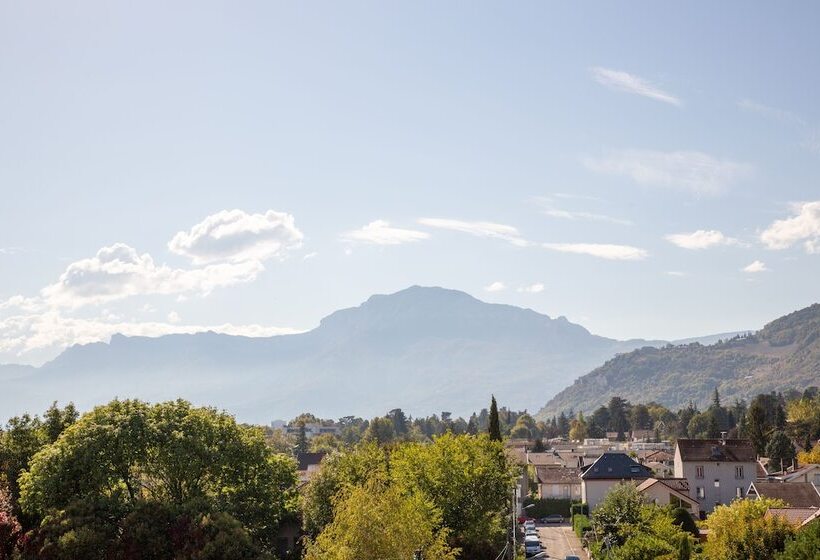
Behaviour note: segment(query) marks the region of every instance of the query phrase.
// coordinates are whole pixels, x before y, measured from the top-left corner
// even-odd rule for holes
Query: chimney
[[[720,438],[721,440],[721,445],[725,445],[726,443],[726,437],[727,433],[726,431],[722,431],[720,432],[721,436]]]

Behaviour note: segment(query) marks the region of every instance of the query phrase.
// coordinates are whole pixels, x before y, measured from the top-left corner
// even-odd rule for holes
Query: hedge
[[[578,514],[589,516],[589,508],[588,504],[584,503],[573,503],[570,507],[570,516],[571,518]]]
[[[524,516],[535,518],[542,518],[554,514],[559,514],[566,518],[571,518],[571,513],[570,508],[575,505],[570,499],[538,499],[527,497],[524,501],[524,507],[532,504],[535,506],[525,510]]]
[[[575,514],[572,518],[572,523],[573,529],[576,534],[579,538],[583,538],[585,532],[592,530],[592,526],[589,518],[585,515],[579,514]]]

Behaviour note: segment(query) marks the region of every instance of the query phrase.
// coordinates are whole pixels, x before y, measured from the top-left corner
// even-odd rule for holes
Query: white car
[[[540,541],[538,537],[534,535],[529,535],[525,537],[524,542],[525,555],[529,557],[541,552],[541,545]]]
[[[535,522],[531,520],[528,520],[524,522],[524,526],[523,524],[525,530],[530,529],[534,529],[535,527]]]

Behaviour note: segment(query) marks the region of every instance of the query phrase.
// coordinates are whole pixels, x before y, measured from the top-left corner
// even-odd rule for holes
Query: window
[[[704,487],[697,487],[696,490],[696,494],[698,499],[704,499],[705,497],[705,491]]]
[[[696,466],[696,478],[704,478],[704,467],[699,465],[700,466]]]
[[[736,497],[739,498],[743,498],[743,488],[741,487],[736,487]]]
[[[743,466],[736,466],[735,469],[735,478],[738,479],[743,479],[744,477],[744,471]]]
[[[714,486],[715,488],[719,488],[720,486],[720,480],[718,479],[714,479]]]

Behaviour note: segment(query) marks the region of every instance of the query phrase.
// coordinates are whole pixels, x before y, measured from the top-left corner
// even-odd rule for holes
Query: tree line
[[[427,560],[493,559],[504,545],[513,473],[500,441],[486,433],[491,422],[489,410],[484,431],[465,429],[448,415],[416,419],[404,417],[398,408],[374,420],[342,419],[343,428],[317,475],[300,490],[295,457],[302,446],[329,445],[320,435],[308,444],[302,433],[291,439],[265,428],[240,424],[227,413],[181,401],[151,404],[135,400],[116,400],[81,415],[73,406],[52,406],[41,416],[23,415],[10,419],[0,433],[0,560],[137,560],[195,560],[270,559],[279,557],[278,533],[285,524],[304,527],[304,548],[295,555],[313,559],[358,558],[411,557],[419,549]],[[297,424],[321,419],[306,414],[296,419]]]

